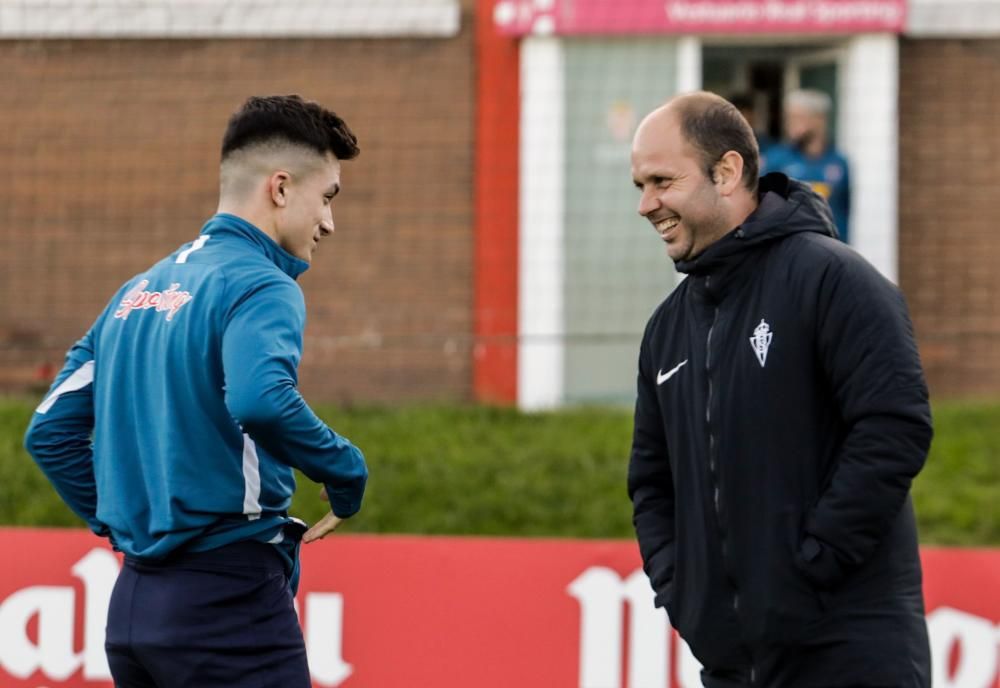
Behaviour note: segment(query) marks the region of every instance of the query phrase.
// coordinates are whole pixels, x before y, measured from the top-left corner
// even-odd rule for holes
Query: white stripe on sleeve
[[[243,513],[247,515],[250,521],[260,518],[261,507],[259,501],[261,486],[259,467],[259,459],[254,441],[245,432],[243,435],[244,441],[242,459],[242,468],[245,486],[243,509]]]
[[[36,412],[40,414],[45,414],[56,402],[61,395],[82,389],[93,382],[94,374],[94,361],[90,360],[85,362],[71,374],[37,407]]]

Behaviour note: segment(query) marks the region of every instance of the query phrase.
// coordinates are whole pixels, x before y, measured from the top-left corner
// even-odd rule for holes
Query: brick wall
[[[306,396],[340,402],[421,399],[466,399],[471,396],[470,339],[472,316],[472,183],[474,104],[472,18],[466,1],[460,36],[451,39],[136,41],[0,41],[0,159],[4,163],[6,193],[0,211],[0,393],[36,387],[59,368],[64,350],[86,329],[121,282],[196,235],[217,204],[218,145],[228,116],[249,94],[298,92],[330,107],[346,118],[359,137],[363,155],[343,168],[344,191],[335,203],[336,235],[321,246],[311,269],[301,279],[310,315],[300,379]]]
[[[344,167],[345,190],[336,205],[337,232],[302,279],[310,314],[302,372],[302,389],[312,398],[339,401],[463,400],[471,397],[473,87],[472,0],[467,1],[458,38],[436,39],[249,41],[0,41],[0,159],[5,164],[7,193],[0,214],[0,393],[44,386],[71,342],[83,332],[121,281],[195,235],[216,204],[218,144],[227,116],[250,93],[298,92],[338,110],[358,132],[364,154]],[[997,181],[1000,177],[1000,41],[903,40],[900,58],[900,282],[909,299],[929,381],[935,396],[997,395],[1000,388],[1000,239],[995,228]]]
[[[902,40],[900,56],[900,283],[908,298],[931,390],[935,397],[1000,395],[1000,172],[1000,40]]]

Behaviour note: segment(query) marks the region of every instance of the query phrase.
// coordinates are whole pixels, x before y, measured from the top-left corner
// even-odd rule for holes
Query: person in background
[[[766,123],[759,113],[753,93],[737,93],[730,97],[729,101],[735,106],[751,126],[757,141],[762,163],[765,164],[767,151],[777,143],[768,133]]]
[[[844,155],[835,148],[829,136],[829,121],[832,105],[830,97],[821,91],[806,89],[793,91],[787,94],[784,101],[784,123],[787,141],[772,147],[768,150],[761,172],[782,172],[788,176],[806,183],[829,203],[840,240],[850,244],[849,218],[850,210],[850,182],[849,165]]]

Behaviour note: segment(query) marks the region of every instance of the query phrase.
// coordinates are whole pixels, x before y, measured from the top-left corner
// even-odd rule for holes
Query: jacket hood
[[[838,235],[829,206],[825,200],[804,183],[789,178],[781,173],[770,173],[760,179],[758,191],[758,208],[742,223],[692,260],[682,260],[675,263],[676,269],[682,273],[695,274],[708,272],[739,259],[740,255],[763,244],[802,232],[813,232],[837,238]]]

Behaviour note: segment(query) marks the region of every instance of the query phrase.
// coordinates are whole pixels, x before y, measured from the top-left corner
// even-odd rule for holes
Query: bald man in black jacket
[[[631,171],[641,194],[639,212],[655,226],[678,270],[688,276],[652,315],[641,343],[635,423],[628,482],[641,554],[659,604],[704,666],[706,687],[826,688],[929,687],[930,669],[915,521],[909,491],[926,458],[932,434],[928,394],[905,303],[898,289],[851,249],[836,240],[829,206],[809,188],[778,173],[758,180],[758,153],[752,130],[731,104],[710,93],[682,95],[649,115],[635,133]]]

